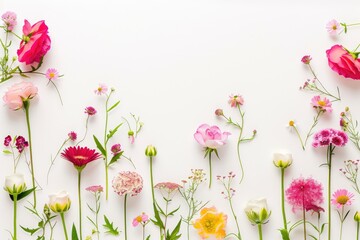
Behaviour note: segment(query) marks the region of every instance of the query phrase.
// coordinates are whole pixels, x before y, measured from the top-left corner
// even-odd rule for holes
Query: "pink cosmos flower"
[[[228,137],[231,133],[227,132],[221,132],[221,130],[216,126],[210,126],[207,124],[203,124],[198,127],[198,128],[194,136],[195,139],[201,146],[212,149],[216,149],[221,146],[225,144]]]
[[[301,62],[303,62],[305,64],[309,64],[312,59],[310,55],[306,55],[302,57]]]
[[[96,193],[99,192],[103,192],[103,187],[100,185],[93,185],[95,186],[90,186],[85,189],[86,190],[90,192]]]
[[[305,209],[307,211],[317,209],[319,209],[319,205],[323,203],[323,190],[322,185],[315,180],[311,178],[305,179],[301,177],[293,180],[289,187],[286,191],[286,197],[289,204],[292,205],[292,209],[293,211],[297,210],[301,210]]]
[[[57,80],[59,76],[59,75],[58,71],[54,68],[50,68],[46,71],[45,75],[48,80]]]
[[[338,189],[338,190],[334,192],[332,196],[331,203],[337,207],[337,208],[341,208],[345,205],[351,205],[353,200],[354,194],[345,189]]]
[[[311,103],[314,108],[320,110],[318,111],[328,112],[332,112],[332,104],[325,96],[322,100],[320,96],[315,96],[311,99]]]
[[[318,147],[327,146],[331,144],[333,144],[336,146],[342,147],[345,146],[348,141],[348,137],[346,133],[340,130],[337,130],[329,128],[330,129],[324,129],[314,134],[314,138],[313,141],[312,146],[316,148]]]
[[[31,24],[25,19],[23,29],[23,37],[21,42],[20,47],[17,51],[18,58],[19,62],[23,62],[28,65],[35,62],[39,63],[45,55],[50,49],[51,42],[50,38],[48,34],[48,27],[43,20],[38,22],[31,26]]]
[[[108,89],[107,85],[103,84],[99,84],[98,88],[94,91],[94,92],[98,95],[106,94],[108,90]]]
[[[132,222],[133,227],[137,227],[139,224],[143,225],[143,226],[149,222],[149,216],[144,213],[142,213],[142,214],[134,218]]]
[[[15,13],[10,11],[8,11],[4,13],[1,17],[5,24],[7,32],[8,31],[12,31],[16,25],[17,23],[16,19],[17,17]]]
[[[130,196],[135,196],[139,194],[142,190],[143,186],[143,180],[141,176],[138,173],[134,172],[127,171],[123,171],[113,178],[112,182],[112,186],[114,190],[118,195],[122,196],[128,194],[132,195]]]
[[[97,112],[95,108],[91,106],[89,106],[85,108],[85,113],[89,115],[90,116],[92,116],[96,114]]]
[[[68,136],[70,140],[75,141],[77,138],[77,134],[73,131],[72,131],[68,133]]]
[[[242,105],[244,104],[244,100],[242,96],[240,95],[235,95],[233,94],[229,96],[229,98],[228,103],[229,103],[231,107],[239,107],[237,106]]]
[[[340,30],[340,26],[339,22],[338,22],[334,19],[330,21],[329,21],[326,26],[326,28],[329,34],[331,35],[335,35],[339,33],[341,29]]]
[[[352,53],[345,49],[343,46],[339,45],[334,45],[328,50],[326,52],[328,60],[328,63],[331,69],[340,75],[344,76],[346,78],[350,78],[356,80],[360,80],[360,61],[355,54]]]
[[[114,144],[111,148],[111,152],[115,155],[121,152],[121,144]]]
[[[31,99],[37,95],[38,89],[31,82],[27,82],[23,81],[22,82],[12,85],[5,94],[3,98],[3,99],[10,109],[15,110],[17,110],[23,107],[23,102],[27,101]]]
[[[10,135],[9,135],[5,137],[4,142],[4,146],[8,147],[9,146],[11,141],[12,141],[12,139]]]

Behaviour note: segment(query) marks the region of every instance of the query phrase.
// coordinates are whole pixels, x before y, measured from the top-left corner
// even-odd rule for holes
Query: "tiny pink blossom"
[[[323,99],[319,96],[315,96],[311,99],[311,103],[314,108],[320,110],[318,111],[328,112],[332,112],[332,104],[325,96]]]
[[[108,90],[108,89],[107,85],[103,84],[99,84],[98,88],[94,91],[94,92],[98,95],[106,94]]]
[[[329,34],[331,35],[335,35],[339,33],[341,29],[341,25],[340,27],[339,21],[338,23],[334,18],[333,20],[329,21],[326,26],[326,28]]]
[[[103,187],[100,185],[93,185],[95,186],[90,186],[85,189],[85,190],[95,193],[99,192],[103,192]]]
[[[354,194],[345,189],[338,189],[338,190],[334,192],[332,196],[331,203],[337,207],[337,208],[341,208],[345,205],[351,205],[353,200]]]
[[[51,81],[53,80],[57,80],[59,76],[59,75],[58,71],[54,68],[49,68],[46,72],[45,76],[46,76],[47,79]]]
[[[4,142],[4,146],[8,147],[9,146],[11,141],[12,141],[12,139],[10,135],[9,135],[5,137]]]
[[[72,131],[68,133],[68,136],[70,140],[75,141],[77,138],[77,134],[73,131]]]
[[[1,17],[5,24],[7,32],[8,31],[12,31],[16,25],[17,23],[16,19],[17,17],[15,13],[10,11],[8,11],[4,13]]]
[[[142,213],[142,214],[134,218],[132,222],[133,227],[136,227],[140,224],[144,226],[149,220],[149,216],[144,213]]]
[[[27,142],[23,136],[18,136],[17,138],[16,136],[15,143],[16,147],[20,154],[26,147],[30,146],[29,145],[28,140]]]
[[[85,113],[89,115],[90,116],[92,116],[96,114],[97,112],[95,108],[91,106],[89,106],[85,108]]]
[[[221,131],[218,126],[210,126],[207,124],[203,124],[198,127],[198,128],[194,136],[195,139],[201,146],[212,149],[216,149],[221,146],[225,144],[228,137],[231,133],[229,132],[221,132]]]
[[[115,155],[121,152],[121,144],[114,144],[111,148],[111,152]]]
[[[231,107],[239,107],[237,106],[242,105],[244,104],[244,100],[242,96],[240,95],[235,95],[233,94],[229,96],[229,98],[228,103],[229,103]]]
[[[305,64],[309,64],[312,59],[310,55],[306,55],[302,57],[301,62],[303,62]]]

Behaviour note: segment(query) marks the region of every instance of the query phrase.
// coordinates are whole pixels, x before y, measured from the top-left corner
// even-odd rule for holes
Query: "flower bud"
[[[68,211],[71,205],[71,203],[68,192],[64,191],[61,191],[60,193],[54,194],[49,195],[49,201],[48,205],[51,210],[56,213],[62,213]]]
[[[155,147],[151,145],[148,145],[145,150],[145,155],[149,157],[152,157],[157,155],[157,151]]]
[[[271,215],[271,211],[268,210],[267,203],[266,199],[262,198],[261,199],[253,200],[249,201],[246,206],[244,210],[250,222],[254,224],[265,224],[270,216]]]
[[[223,116],[223,110],[221,109],[216,109],[215,111],[215,115],[218,116]]]
[[[49,207],[47,204],[45,204],[43,210],[43,212],[48,219],[50,218],[51,214]]]
[[[354,219],[356,222],[360,222],[360,211],[356,211],[355,216],[354,214]]]
[[[10,195],[19,194],[26,190],[26,186],[24,178],[25,177],[21,174],[12,174],[14,175],[6,176],[5,180],[5,184],[4,188]]]
[[[274,153],[273,156],[273,162],[276,167],[284,169],[291,165],[292,163],[292,155],[289,153]]]

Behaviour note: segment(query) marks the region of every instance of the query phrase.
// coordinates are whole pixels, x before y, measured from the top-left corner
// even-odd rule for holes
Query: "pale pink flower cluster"
[[[327,112],[332,112],[332,103],[326,97],[322,98],[319,96],[315,96],[311,99],[311,103],[313,107],[314,108],[320,111]]]
[[[99,192],[103,192],[103,187],[100,185],[92,185],[94,186],[90,186],[85,189],[86,190],[90,192],[96,193]]]
[[[240,95],[235,95],[233,94],[229,96],[229,98],[228,103],[229,103],[231,107],[236,107],[240,105],[243,105],[244,104],[244,100],[242,96]]]
[[[329,21],[326,26],[326,28],[328,32],[330,35],[334,35],[338,34],[341,30],[341,26],[340,26],[339,22],[334,19],[330,21]]]
[[[328,129],[324,129],[314,134],[314,139],[312,145],[314,148],[325,146],[332,144],[336,146],[341,146],[339,147],[345,146],[348,141],[348,137],[346,133],[340,130],[330,128]]]
[[[153,187],[161,190],[164,190],[169,193],[170,193],[178,189],[178,188],[182,188],[182,186],[176,183],[170,182],[162,182],[158,183]]]
[[[122,196],[128,194],[132,195],[130,196],[135,196],[139,194],[142,190],[143,186],[143,180],[141,176],[138,173],[134,172],[126,171],[122,171],[116,176],[114,178],[112,182],[112,186],[114,190],[118,195]]]
[[[221,130],[216,126],[210,126],[207,124],[203,124],[198,127],[198,128],[195,134],[194,133],[194,137],[199,144],[204,147],[212,149],[216,149],[221,146],[225,144],[228,137],[231,133],[229,132],[221,132]]]
[[[17,110],[23,107],[23,102],[28,100],[31,99],[37,95],[38,89],[31,82],[27,82],[23,81],[15,84],[10,87],[3,97],[4,102],[7,104],[9,108],[13,110]]]
[[[17,17],[15,13],[10,11],[8,11],[4,13],[1,17],[5,24],[7,32],[8,31],[12,31],[16,25],[17,23],[16,19]]]

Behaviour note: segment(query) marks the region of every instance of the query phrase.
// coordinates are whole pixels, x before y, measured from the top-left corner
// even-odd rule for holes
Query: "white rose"
[[[293,160],[292,158],[292,154],[288,153],[274,153],[273,156],[273,162],[276,167],[282,168],[286,168],[291,165]]]
[[[48,202],[49,207],[53,212],[60,213],[67,211],[70,208],[71,204],[71,200],[70,200],[68,192],[64,191],[61,191],[61,192],[54,194],[49,195],[49,204]]]
[[[262,224],[266,223],[267,219],[269,218],[271,213],[268,209],[267,202],[265,198],[259,198],[261,199],[251,200],[249,201],[246,206],[244,210],[247,215],[249,220],[254,224]]]
[[[14,175],[6,176],[5,180],[5,184],[4,189],[12,195],[17,194],[19,194],[26,190],[26,186],[23,174],[12,174]]]

